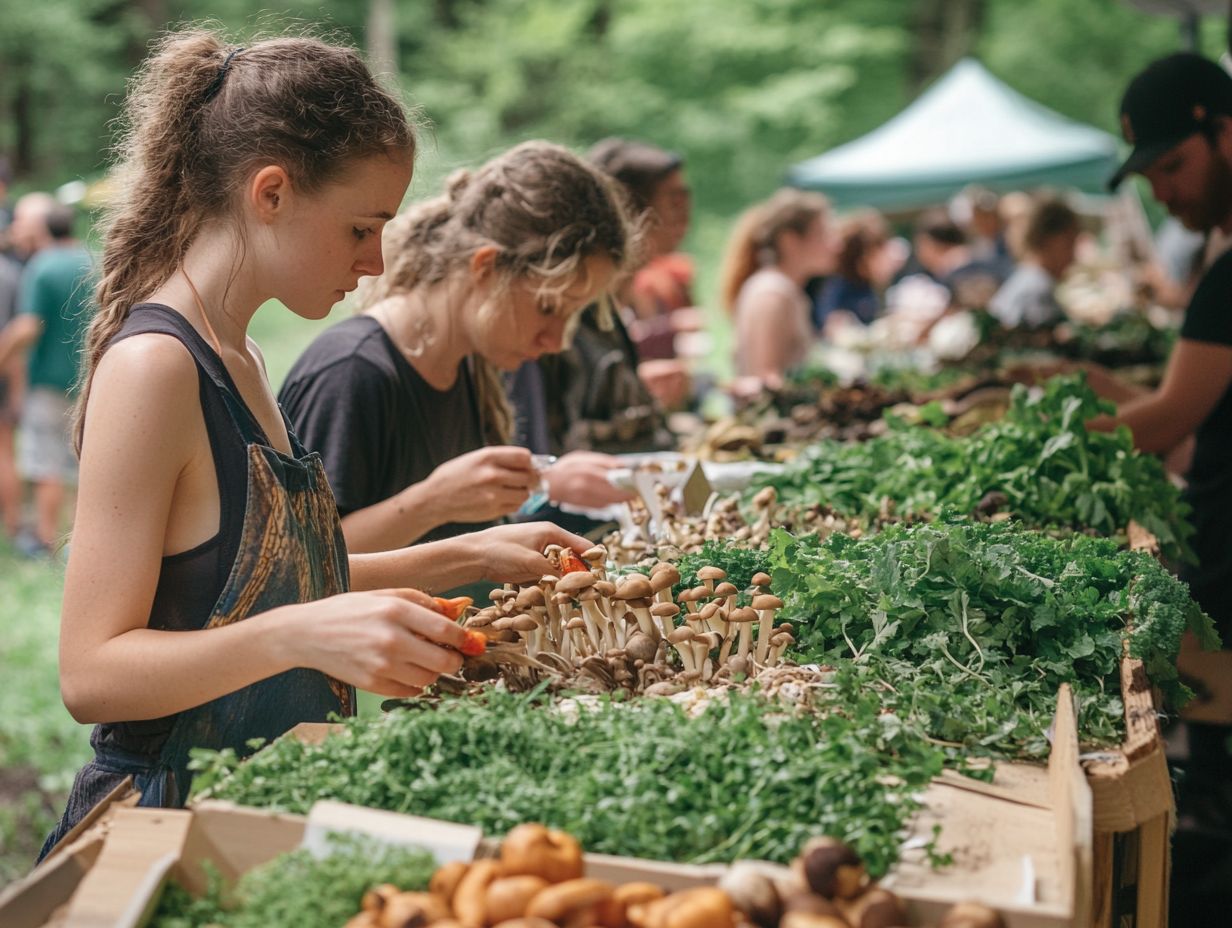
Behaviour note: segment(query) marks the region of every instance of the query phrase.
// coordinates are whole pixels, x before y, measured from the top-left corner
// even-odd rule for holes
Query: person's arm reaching
[[[1130,428],[1137,449],[1152,453],[1166,453],[1195,431],[1211,413],[1232,383],[1232,347],[1182,338],[1172,352],[1163,381],[1156,391],[1119,405],[1115,417],[1101,417],[1089,424],[1092,429],[1109,430],[1123,424]]]

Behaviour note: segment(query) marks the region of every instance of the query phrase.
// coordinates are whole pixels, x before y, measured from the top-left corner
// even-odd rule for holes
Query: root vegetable
[[[486,921],[486,897],[487,889],[490,884],[504,875],[501,862],[493,860],[480,860],[472,863],[458,883],[453,895],[452,904],[454,916],[468,928],[484,928]]]
[[[793,865],[814,892],[828,899],[850,899],[859,894],[864,887],[866,880],[865,869],[858,856],[843,842],[827,837],[820,837],[808,841]]]
[[[736,908],[743,912],[751,921],[762,928],[776,928],[781,914],[781,902],[772,880],[758,869],[756,865],[745,862],[737,862],[730,867],[717,884],[731,899]]]
[[[545,888],[530,901],[526,913],[527,917],[542,918],[563,925],[574,913],[600,905],[611,897],[615,887],[606,881],[582,878],[568,880]]]
[[[557,883],[581,877],[583,869],[581,848],[577,840],[565,832],[547,828],[541,824],[529,823],[517,826],[508,833],[501,845],[500,859],[506,876],[533,875],[541,877],[550,883]]]
[[[523,917],[531,899],[550,884],[542,877],[528,874],[506,877],[496,880],[487,887],[486,904],[486,918],[489,925]]]

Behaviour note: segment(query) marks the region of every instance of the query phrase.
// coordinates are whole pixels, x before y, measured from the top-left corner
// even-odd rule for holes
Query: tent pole
[[[1197,12],[1189,11],[1181,15],[1180,24],[1180,34],[1182,46],[1186,51],[1197,52],[1199,47],[1201,17]]]

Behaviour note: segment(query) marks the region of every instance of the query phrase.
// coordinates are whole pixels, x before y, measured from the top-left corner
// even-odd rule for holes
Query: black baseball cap
[[[1218,63],[1197,54],[1182,51],[1154,61],[1132,79],[1121,101],[1120,121],[1125,140],[1134,146],[1133,151],[1108,182],[1109,190],[1115,189],[1128,174],[1143,171],[1169,150],[1190,136],[1203,130],[1214,115],[1232,115],[1232,78]]]

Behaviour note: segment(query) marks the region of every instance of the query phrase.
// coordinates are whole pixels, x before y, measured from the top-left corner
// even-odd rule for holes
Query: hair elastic
[[[240,52],[245,50],[244,46],[233,50],[227,55],[219,69],[217,74],[211,83],[206,89],[203,96],[203,100],[208,103],[220,92],[230,67],[233,58]]]

